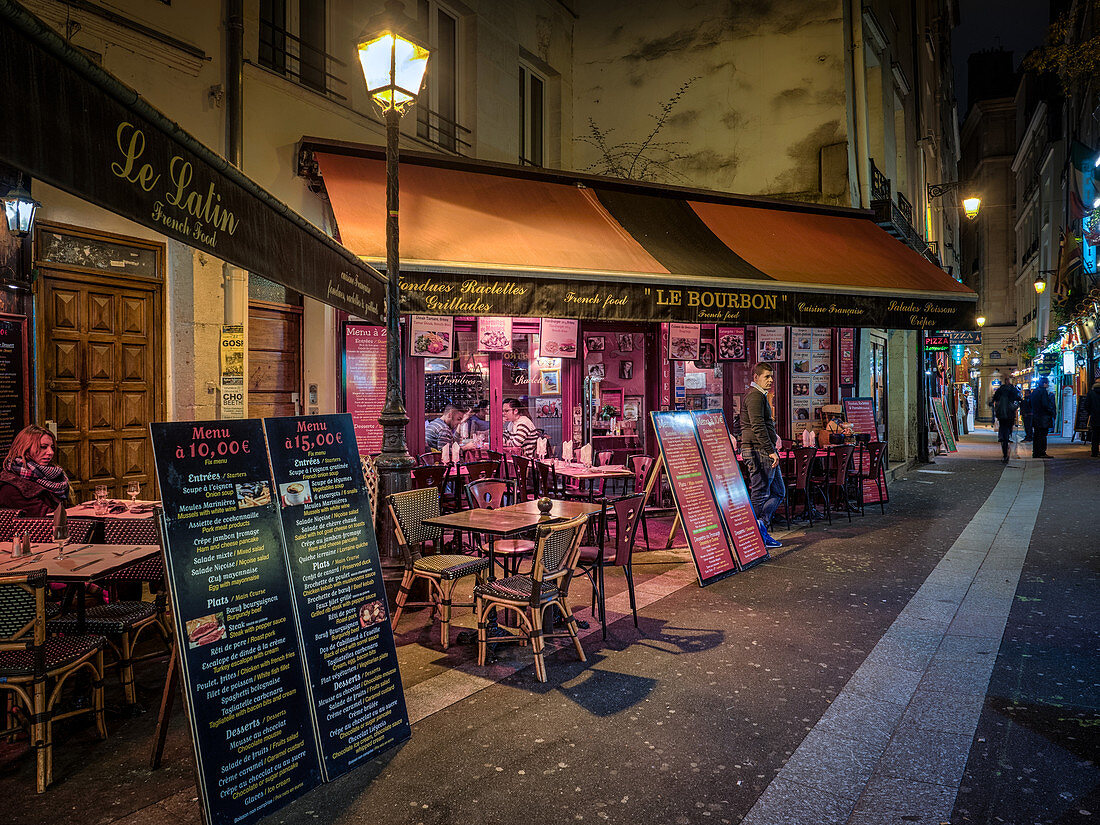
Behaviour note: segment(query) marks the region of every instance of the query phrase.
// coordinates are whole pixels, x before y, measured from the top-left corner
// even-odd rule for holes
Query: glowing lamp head
[[[1045,290],[1046,286],[1046,282],[1042,275],[1038,275],[1034,282],[1034,288],[1036,293],[1041,295]]]
[[[976,196],[972,196],[962,200],[965,217],[972,220],[978,215],[981,204],[981,199]]]
[[[26,237],[30,232],[33,225],[35,214],[41,204],[32,198],[21,182],[3,198],[3,205],[8,230],[13,235],[20,238]]]
[[[370,39],[360,42],[357,48],[368,92],[372,98],[384,111],[393,108],[402,111],[416,100],[421,88],[426,71],[429,54],[429,50],[403,36],[390,31],[386,31]]]
[[[986,322],[986,319],[984,315],[980,315],[976,317],[976,323],[979,328],[983,328]]]

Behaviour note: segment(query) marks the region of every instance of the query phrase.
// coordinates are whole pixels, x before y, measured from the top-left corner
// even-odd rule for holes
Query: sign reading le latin
[[[962,300],[901,300],[885,296],[825,294],[740,288],[722,289],[647,285],[641,282],[550,278],[528,278],[450,273],[404,273],[401,282],[402,312],[417,314],[594,319],[643,322],[668,321],[691,323],[779,324],[806,326],[872,327],[902,329],[937,329],[964,325],[973,303]]]

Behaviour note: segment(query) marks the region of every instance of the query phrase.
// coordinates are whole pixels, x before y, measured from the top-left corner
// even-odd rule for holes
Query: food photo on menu
[[[380,600],[372,600],[361,605],[358,612],[359,628],[365,628],[384,623],[387,621],[387,611],[384,602]]]
[[[236,494],[238,508],[243,509],[265,505],[271,502],[270,488],[267,481],[259,481],[234,485]]]
[[[309,481],[304,479],[299,481],[290,482],[280,485],[279,490],[284,506],[294,506],[312,503],[312,493]]]
[[[423,353],[437,354],[446,352],[450,345],[448,333],[444,331],[425,331],[418,334],[413,345],[414,352],[418,354]]]
[[[743,358],[745,353],[745,344],[743,335],[739,334],[728,333],[720,336],[718,344],[719,357],[724,360],[738,360]]]
[[[808,396],[810,393],[810,385],[806,382],[794,382],[792,385],[792,394],[795,396]]]
[[[803,336],[796,339],[796,344],[795,348],[798,350],[811,350],[811,338],[808,336]]]
[[[224,638],[226,634],[223,612],[215,613],[186,621],[186,629],[189,648],[196,648],[211,644]]]
[[[814,395],[820,397],[827,396],[829,391],[827,385],[822,383],[817,383],[814,387]]]
[[[810,370],[810,362],[807,360],[798,360],[793,362],[793,372],[797,374],[808,374]]]

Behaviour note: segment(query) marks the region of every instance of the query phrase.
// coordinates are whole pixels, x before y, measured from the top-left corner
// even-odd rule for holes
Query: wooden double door
[[[142,483],[142,498],[157,498],[149,422],[164,419],[163,283],[124,278],[40,264],[38,343],[40,358],[42,419],[56,421],[59,461],[70,478],[77,501],[89,499],[96,484],[106,484],[113,496],[124,497],[129,481]]]

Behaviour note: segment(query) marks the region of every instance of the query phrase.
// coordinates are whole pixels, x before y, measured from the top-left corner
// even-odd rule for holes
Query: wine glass
[[[58,546],[58,553],[55,559],[61,561],[64,557],[63,553],[65,545],[69,543],[69,533],[67,520],[55,523],[53,533],[53,537]]]
[[[127,492],[131,500],[129,507],[129,511],[133,512],[137,505],[137,499],[141,491],[141,486],[140,482],[134,481],[128,482]]]

